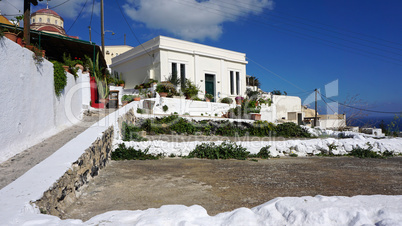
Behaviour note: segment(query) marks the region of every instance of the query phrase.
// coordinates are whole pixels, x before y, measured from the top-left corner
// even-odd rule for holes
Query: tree
[[[285,91],[284,90],[283,94],[282,93],[280,90],[274,90],[270,93],[274,94],[272,95],[287,95],[287,92]]]
[[[346,114],[346,125],[349,126],[355,126],[360,124],[363,123],[363,118],[367,117],[368,114],[363,110],[361,110],[367,107],[367,103],[360,98],[359,95],[360,94],[356,94],[352,96],[348,96],[345,101],[341,104],[340,105],[340,111],[342,114]],[[368,126],[370,125],[366,125],[364,126]]]
[[[255,86],[259,88],[260,88],[261,83],[260,82],[258,78],[254,76],[249,76],[251,77],[248,77],[246,81],[248,87],[249,86]]]

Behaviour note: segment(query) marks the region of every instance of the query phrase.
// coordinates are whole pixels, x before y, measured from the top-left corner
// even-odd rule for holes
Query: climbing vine
[[[63,67],[63,64],[59,62],[55,61],[53,61],[54,75],[54,82],[55,94],[59,97],[67,84],[67,79],[66,72]]]

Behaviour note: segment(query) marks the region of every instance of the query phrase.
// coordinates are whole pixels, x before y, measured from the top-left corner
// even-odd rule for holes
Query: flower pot
[[[206,102],[210,102],[210,99],[206,98],[206,100],[205,98]]]
[[[236,99],[235,102],[236,100],[236,105],[241,105],[242,104],[242,100],[240,99]]]
[[[126,85],[124,84],[119,84],[120,87],[124,87]]]
[[[122,105],[124,106],[128,104],[128,101],[122,101]]]
[[[10,32],[4,32],[4,36],[14,42],[17,42],[17,34]]]
[[[139,97],[137,97],[132,100],[136,101],[140,101],[142,99]]]
[[[107,104],[109,101],[109,99],[99,99],[100,102],[104,104]]]
[[[69,72],[69,66],[65,66],[65,64],[63,67],[66,72]]]
[[[261,120],[261,114],[256,113],[252,113],[251,115],[251,119],[254,120]]]
[[[159,96],[162,97],[167,97],[168,93],[164,92],[159,92]]]

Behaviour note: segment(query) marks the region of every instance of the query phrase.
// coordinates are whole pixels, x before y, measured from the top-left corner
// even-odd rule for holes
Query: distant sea
[[[358,126],[360,127],[365,126],[369,125],[367,126],[373,127],[380,128],[381,121],[384,121],[384,124],[388,126],[392,121],[396,122],[398,126],[400,131],[402,131],[402,120],[401,116],[398,120],[394,121],[394,116],[386,115],[388,116],[368,116],[358,121],[354,122],[353,126]]]

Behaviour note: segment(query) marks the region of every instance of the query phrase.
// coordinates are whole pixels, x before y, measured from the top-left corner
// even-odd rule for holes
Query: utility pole
[[[317,125],[317,92],[318,92],[316,88],[315,91],[315,114],[314,123],[314,127],[318,126]]]
[[[88,26],[89,30],[89,41],[92,45],[91,38],[91,26]]]
[[[27,0],[24,0],[24,38],[26,45],[30,45],[30,7],[31,1]]]
[[[101,36],[102,52],[102,53],[105,58],[105,54],[104,37],[105,34],[104,29],[104,2],[105,1],[101,0]]]

